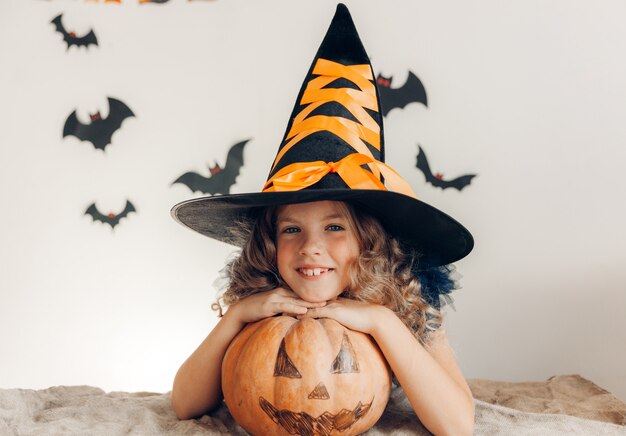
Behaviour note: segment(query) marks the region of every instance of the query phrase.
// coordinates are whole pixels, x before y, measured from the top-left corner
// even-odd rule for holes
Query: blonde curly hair
[[[359,245],[360,253],[350,267],[350,284],[340,296],[370,303],[382,305],[394,311],[422,344],[430,342],[431,334],[442,325],[442,315],[440,310],[427,302],[423,295],[420,283],[413,271],[417,253],[402,249],[400,243],[388,234],[378,219],[357,206],[344,202],[338,202],[340,212],[345,216],[356,235]],[[222,304],[229,306],[244,298],[256,293],[267,291],[280,287],[289,288],[280,275],[277,265],[277,251],[275,243],[276,229],[276,220],[282,206],[273,206],[261,210],[253,217],[236,223],[230,230],[240,242],[241,250],[238,255],[228,262],[223,273],[228,282],[227,287],[212,306],[222,316]]]

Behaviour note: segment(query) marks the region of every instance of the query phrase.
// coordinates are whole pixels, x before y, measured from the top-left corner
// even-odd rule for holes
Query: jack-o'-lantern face
[[[274,435],[298,434],[302,435],[359,434],[370,428],[380,418],[388,399],[390,388],[390,374],[382,354],[368,335],[349,330],[333,320],[307,318],[300,321],[287,315],[266,319],[247,326],[232,342],[225,356],[222,369],[224,399],[236,422],[253,434]]]
[[[298,412],[287,410],[279,410],[264,398],[260,396],[259,403],[264,412],[275,422],[283,427],[291,434],[308,435],[329,435],[333,429],[343,431],[349,428],[370,410],[373,399],[366,404],[360,402],[351,410],[343,409],[335,414],[327,412],[317,417],[313,417],[305,412]],[[329,366],[329,373],[338,375],[348,373],[359,373],[359,366],[356,354],[347,334],[344,332],[341,347],[338,354]],[[302,378],[302,376],[289,357],[285,348],[284,338],[280,346],[274,370],[274,377]],[[321,380],[308,395],[308,400],[329,400],[330,398],[327,387]]]

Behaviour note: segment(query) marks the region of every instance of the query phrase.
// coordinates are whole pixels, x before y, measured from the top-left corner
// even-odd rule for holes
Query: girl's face
[[[343,292],[349,283],[349,270],[351,264],[359,254],[359,243],[345,204],[333,201],[320,201],[316,202],[286,205],[278,209],[276,231],[277,264],[280,275],[290,288],[302,299],[311,302],[319,302],[331,300]]]

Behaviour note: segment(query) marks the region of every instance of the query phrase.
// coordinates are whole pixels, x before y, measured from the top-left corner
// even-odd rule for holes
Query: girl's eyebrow
[[[290,216],[279,216],[277,219],[277,223],[279,223],[288,222],[297,224],[298,220],[297,219]],[[322,221],[334,219],[345,219],[347,218],[343,215],[338,213],[332,213],[326,216],[321,219]]]

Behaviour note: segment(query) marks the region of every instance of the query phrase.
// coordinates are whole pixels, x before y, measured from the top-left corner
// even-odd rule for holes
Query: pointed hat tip
[[[334,16],[316,57],[321,57],[335,61],[344,61],[343,64],[369,63],[369,59],[362,44],[350,13],[346,5],[342,3],[338,3]]]
[[[349,13],[349,11],[347,7],[344,3],[339,3],[337,4],[336,13],[350,14]]]
[[[336,9],[335,14],[332,21],[334,22],[337,21],[346,21],[353,22],[351,15],[347,7],[344,3],[338,3]]]

